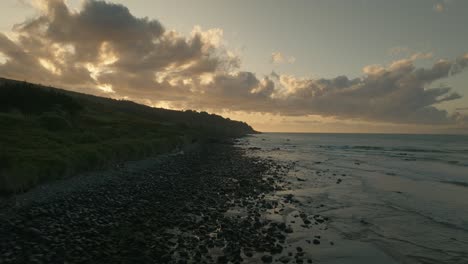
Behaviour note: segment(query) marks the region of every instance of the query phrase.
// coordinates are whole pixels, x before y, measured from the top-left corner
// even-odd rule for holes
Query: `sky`
[[[236,1],[202,0],[198,1],[126,0],[104,1],[81,0],[2,0],[0,4],[0,76],[34,82],[102,96],[132,100],[152,106],[205,111],[248,122],[259,131],[291,132],[386,133],[468,133],[468,26],[468,1],[460,0],[353,0],[282,1],[278,0]]]

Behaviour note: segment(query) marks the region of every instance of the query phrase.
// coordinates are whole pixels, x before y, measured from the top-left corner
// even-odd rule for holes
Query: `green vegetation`
[[[203,112],[187,111],[183,112],[149,107],[131,102],[93,96],[10,80],[0,79],[0,194],[5,194],[24,191],[42,182],[69,176],[85,171],[104,167],[118,162],[146,157],[167,152],[185,144],[199,140],[216,139],[227,137],[235,137],[255,132],[245,123],[234,121]]]

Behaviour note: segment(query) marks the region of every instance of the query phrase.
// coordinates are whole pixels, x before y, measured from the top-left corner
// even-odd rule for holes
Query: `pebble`
[[[33,204],[20,210],[8,221],[0,222],[0,255],[4,264],[17,263],[24,257],[32,259],[31,263],[86,263],[106,260],[110,263],[120,262],[135,263],[213,263],[241,263],[243,257],[254,258],[254,252],[272,252],[260,258],[263,263],[273,263],[273,254],[283,253],[287,235],[294,232],[292,227],[282,223],[275,224],[261,217],[265,209],[274,209],[277,213],[285,212],[281,202],[266,200],[267,194],[286,183],[282,177],[291,167],[277,166],[270,160],[243,156],[242,151],[225,146],[199,153],[187,153],[170,157],[152,165],[133,168],[118,165],[111,175],[104,174],[105,184],[93,184],[93,180],[86,180],[85,188],[55,197],[50,202]],[[241,214],[230,218],[224,213],[237,206],[241,208]],[[288,251],[288,256],[281,256],[278,260],[283,263],[290,263],[293,253]],[[291,193],[283,197],[286,203],[298,203]],[[306,214],[300,213],[297,217],[301,217],[305,225],[310,224]],[[223,255],[215,257],[211,253],[221,249]],[[298,247],[296,257],[304,254],[302,248]],[[12,230],[10,220],[16,228]]]
[[[274,260],[273,259],[271,255],[265,255],[261,257],[261,260],[265,263],[270,263]]]

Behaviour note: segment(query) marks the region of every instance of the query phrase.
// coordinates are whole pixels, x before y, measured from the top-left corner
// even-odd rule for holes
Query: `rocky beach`
[[[468,68],[468,0],[325,1],[311,0],[288,1],[138,0],[1,0],[0,5],[0,203],[0,264],[289,264],[468,264]]]
[[[283,178],[295,164],[279,164],[270,159],[253,157],[245,154],[248,149],[242,149],[230,143],[213,143],[190,151],[174,153],[149,159],[121,164],[110,170],[95,172],[42,186],[20,195],[2,201],[0,229],[0,263],[263,263],[279,262],[284,263],[311,263],[312,259],[301,246],[288,245],[288,237],[294,234],[296,227],[282,221],[287,204],[301,203],[289,194],[273,198],[272,193],[286,189],[288,184]],[[293,216],[297,218],[297,228],[307,229],[312,225],[322,225],[328,219],[299,212]],[[320,244],[320,235],[303,242],[312,246]]]

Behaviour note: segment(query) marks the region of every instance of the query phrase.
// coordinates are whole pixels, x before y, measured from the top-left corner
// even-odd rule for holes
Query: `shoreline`
[[[383,263],[387,264],[428,262],[433,263],[465,263],[468,257],[465,249],[468,237],[466,229],[466,187],[442,182],[449,180],[459,182],[466,182],[465,154],[463,152],[451,155],[430,152],[437,144],[445,154],[463,147],[452,141],[437,141],[433,144],[427,143],[425,138],[416,143],[410,138],[401,138],[396,142],[392,137],[383,142],[380,136],[365,138],[369,143],[363,142],[361,136],[319,136],[313,135],[301,136],[267,134],[239,141],[240,145],[255,157],[269,158],[281,163],[296,162],[296,166],[284,177],[288,182],[288,190],[279,192],[272,198],[277,200],[284,195],[293,194],[301,203],[292,204],[287,208],[291,213],[285,216],[285,223],[298,223],[295,210],[302,211],[314,216],[320,214],[331,219],[322,227],[318,225],[311,229],[305,230],[297,228],[287,241],[294,246],[318,234],[322,239],[319,247],[304,247],[316,263],[332,264],[339,263]],[[401,151],[403,145],[407,151]],[[446,162],[454,160],[459,162]],[[387,150],[393,148],[393,152]]]
[[[69,179],[79,181],[74,190],[63,189],[63,193],[45,194],[54,188],[62,189],[61,184],[71,184],[66,181],[24,194],[23,199],[30,194],[29,202],[17,207],[0,225],[0,235],[2,239],[0,250],[0,263],[14,263],[19,261],[34,263],[70,262],[129,263],[173,263],[200,262],[217,263],[240,262],[251,263],[280,261],[286,263],[294,258],[305,263],[313,261],[300,249],[286,252],[286,237],[293,232],[290,226],[264,216],[267,211],[281,215],[278,201],[268,200],[268,194],[283,189],[286,184],[282,178],[292,166],[279,164],[267,159],[248,157],[241,148],[228,144],[206,144],[195,150],[141,161],[113,170],[103,177],[104,172],[97,172],[93,175]],[[286,202],[295,202],[291,196],[286,196]],[[101,182],[87,181],[99,177]],[[3,219],[6,211],[0,210]]]

